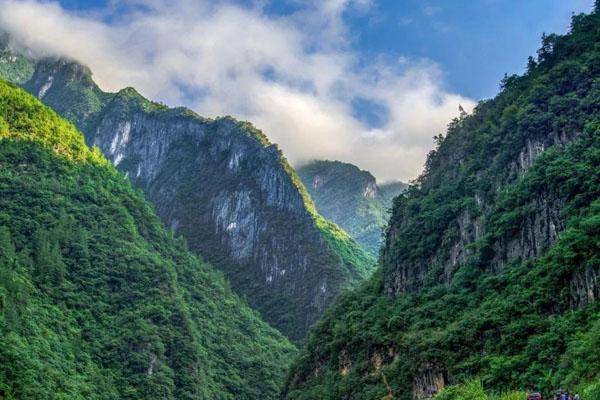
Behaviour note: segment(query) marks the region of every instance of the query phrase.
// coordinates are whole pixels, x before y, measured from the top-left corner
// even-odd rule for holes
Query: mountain
[[[91,72],[87,67],[66,59],[44,59],[34,63],[34,72],[22,86],[76,125],[84,134],[88,144],[99,147],[108,159],[131,180],[134,186],[141,188],[165,224],[184,237],[192,250],[222,270],[237,292],[270,323],[295,341],[303,340],[308,329],[343,289],[364,280],[376,261],[341,229],[317,213],[308,193],[276,145],[270,143],[264,134],[248,123],[237,121],[230,117],[211,119],[203,118],[185,108],[170,108],[147,100],[130,87],[115,93],[104,93],[93,81]],[[14,54],[8,47],[4,54]]]
[[[0,76],[9,81],[20,85],[30,79],[34,71],[34,63],[30,57],[20,52],[11,51],[9,44],[10,40],[9,35],[0,31]]]
[[[149,204],[99,152],[86,146],[82,134],[25,91],[0,80],[0,399],[275,399],[282,384],[289,361],[295,350],[286,338],[268,325],[233,292],[219,272],[190,253],[181,240],[165,229]]]
[[[539,389],[546,395],[559,388],[583,391],[592,399],[600,395],[600,228],[600,3],[591,15],[573,15],[571,31],[565,35],[544,35],[537,59],[530,58],[525,75],[504,77],[500,93],[493,99],[481,102],[471,115],[455,119],[428,158],[423,174],[405,193],[395,199],[379,267],[371,279],[356,290],[341,296],[319,321],[292,368],[283,397],[289,399],[420,399],[430,397],[445,386],[476,380],[494,392]],[[440,398],[484,398],[460,396],[473,391],[453,389]],[[477,392],[478,385],[466,384]]]
[[[377,257],[383,240],[383,230],[388,220],[393,198],[402,192],[408,186],[401,182],[396,182],[378,185],[375,178],[370,172],[361,170],[354,165],[337,161],[331,161],[317,160],[302,166],[297,169],[298,174],[312,198],[319,213],[337,224],[368,251],[372,256]]]

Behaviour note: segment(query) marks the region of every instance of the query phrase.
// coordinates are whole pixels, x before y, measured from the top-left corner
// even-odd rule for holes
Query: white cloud
[[[328,158],[351,162],[371,171],[380,179],[413,179],[420,172],[426,155],[433,143],[432,136],[443,131],[451,118],[457,115],[459,102],[468,110],[473,106],[473,101],[443,89],[443,74],[437,65],[425,60],[410,60],[403,57],[393,60],[382,58],[364,62],[350,44],[348,29],[344,23],[343,14],[350,6],[360,10],[369,7],[371,0],[314,0],[298,3],[299,10],[289,15],[277,16],[266,14],[263,0],[245,7],[227,1],[219,2],[183,0],[130,0],[126,4],[107,8],[104,13],[78,14],[62,9],[58,4],[31,0],[0,0],[0,24],[11,32],[15,40],[42,53],[67,55],[90,66],[98,83],[103,89],[114,91],[126,86],[134,86],[147,97],[173,105],[186,104],[207,117],[227,114],[251,121],[281,147],[288,158],[295,164],[312,159]],[[372,129],[356,117],[351,104],[355,97],[369,99],[386,107],[390,113],[384,125]]]
[[[432,16],[441,12],[442,11],[441,7],[437,6],[428,5],[423,8],[423,13],[427,16]]]

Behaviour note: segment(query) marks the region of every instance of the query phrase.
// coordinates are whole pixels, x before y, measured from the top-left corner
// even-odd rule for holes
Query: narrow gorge
[[[476,103],[437,85],[444,72],[423,60],[413,64],[402,56],[392,68],[383,57],[364,67],[358,53],[345,53],[349,42],[327,42],[329,35],[346,37],[346,18],[377,30],[347,8],[355,2],[325,2],[328,12],[323,20],[314,14],[321,4],[294,2],[289,15],[275,18],[268,2],[246,8],[234,3],[212,5],[220,27],[230,16],[256,18],[278,32],[303,20],[308,30],[321,25],[319,47],[297,30],[276,40],[294,42],[296,53],[273,47],[244,48],[243,59],[274,57],[253,70],[264,87],[284,92],[284,108],[296,125],[255,120],[290,132],[266,132],[231,116],[206,118],[186,107],[172,107],[149,100],[130,86],[114,92],[102,91],[89,67],[64,55],[78,51],[30,46],[38,30],[14,25],[5,18],[0,35],[0,399],[187,400],[544,400],[600,400],[600,0],[596,0],[589,14],[572,13],[566,34],[544,34],[537,54],[524,61],[520,75],[505,75],[493,97]],[[44,16],[66,15],[100,36],[115,38],[131,25],[36,0],[0,2],[7,10],[26,10],[11,19],[27,22],[27,13],[46,9]],[[286,136],[311,127],[317,137],[322,127],[331,128],[314,154],[329,160],[310,158]],[[281,50],[287,68],[318,69],[316,81],[287,79],[272,64]],[[135,18],[160,15],[161,1],[139,4],[123,15]],[[419,2],[412,10],[430,24],[448,9]],[[343,69],[347,79],[335,80],[324,96],[318,83],[330,72],[323,65]],[[380,182],[373,176],[404,177],[416,161],[425,163],[417,179]],[[213,54],[212,40],[229,31],[205,30],[193,20]],[[367,138],[382,160],[362,163]],[[450,10],[471,24],[472,4]],[[445,133],[430,132],[431,120],[444,120]],[[297,170],[269,136],[281,139]],[[505,6],[510,2],[485,2],[485,12]],[[418,24],[411,18],[397,19],[406,31]],[[518,51],[513,36],[496,41]],[[429,35],[453,36],[434,24]],[[427,45],[421,31],[415,41],[426,55]],[[237,79],[235,72],[223,68],[220,79]],[[293,119],[309,109],[312,121]],[[327,112],[343,123],[327,125]],[[480,67],[496,60],[467,60]],[[131,3],[109,3],[118,12]],[[546,10],[550,16],[563,3],[556,2]],[[255,45],[256,24],[247,35]],[[451,107],[457,116],[447,121],[445,114]],[[361,10],[373,10],[371,2],[361,3]],[[507,15],[515,19],[516,1]],[[184,19],[171,4],[168,11]],[[192,13],[198,4],[184,3]],[[40,25],[50,33],[52,24]]]

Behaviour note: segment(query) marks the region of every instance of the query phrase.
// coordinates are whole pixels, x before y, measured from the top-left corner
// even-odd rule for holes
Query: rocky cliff
[[[320,214],[336,223],[347,232],[373,256],[378,256],[383,239],[383,230],[388,220],[393,198],[402,192],[408,186],[401,182],[378,184],[374,176],[367,171],[363,171],[354,165],[337,161],[314,161],[298,168],[298,174],[315,203]]]
[[[86,146],[81,132],[25,91],[0,80],[0,399],[127,399],[131,400],[170,399],[276,399],[284,379],[285,371],[296,349],[281,333],[267,324],[233,292],[221,273],[189,252],[184,243],[166,229],[142,195],[96,150]]]
[[[342,297],[320,321],[290,375],[285,394],[287,399],[384,398],[428,398],[446,385],[477,377],[496,390],[536,388],[547,392],[556,387],[581,386],[600,380],[600,359],[590,355],[600,334],[600,312],[598,303],[600,263],[600,51],[600,8],[590,15],[574,15],[570,34],[544,36],[537,59],[530,59],[526,75],[505,77],[498,97],[480,103],[471,115],[462,115],[450,123],[446,136],[437,138],[437,147],[429,154],[423,175],[406,192],[395,199],[380,264],[372,279],[355,292]]]
[[[517,259],[533,259],[543,254],[558,237],[558,232],[564,229],[564,220],[561,213],[565,200],[552,191],[542,191],[530,199],[527,204],[528,212],[521,215],[522,219],[506,236],[496,237],[490,228],[499,192],[508,185],[525,177],[537,158],[547,148],[562,148],[580,135],[582,127],[572,128],[573,132],[558,135],[551,131],[547,135],[537,133],[526,138],[512,138],[504,149],[508,153],[493,158],[508,157],[512,160],[504,167],[492,163],[487,169],[469,153],[461,154],[446,146],[442,146],[430,156],[429,163],[440,165],[458,165],[462,171],[452,168],[434,170],[426,181],[423,176],[423,192],[440,202],[444,199],[449,202],[444,214],[435,219],[436,224],[426,228],[431,231],[418,233],[436,241],[431,243],[430,251],[418,253],[406,248],[403,257],[397,257],[397,251],[392,248],[407,230],[414,229],[412,224],[419,223],[407,211],[410,207],[399,207],[395,210],[394,221],[388,228],[384,261],[388,272],[385,285],[388,293],[395,294],[418,290],[433,270],[440,282],[449,283],[457,267],[467,262],[474,253],[476,242],[493,241],[493,259],[489,261],[489,269],[500,272],[509,261]],[[457,121],[457,131],[467,132],[465,128],[459,129],[460,124],[469,125],[471,120]],[[444,183],[453,182],[439,191],[441,184],[433,184],[434,180]],[[470,171],[466,171],[465,165],[477,166]],[[457,140],[467,141],[471,138],[464,137]],[[465,183],[467,179],[471,180],[468,187]]]
[[[37,62],[35,71],[23,87],[74,123],[85,133],[87,143],[99,147],[109,160],[146,194],[167,226],[185,237],[191,249],[221,269],[237,291],[270,323],[295,340],[301,340],[308,329],[342,289],[364,279],[374,261],[347,234],[317,213],[305,189],[277,147],[269,142],[265,135],[249,124],[229,118],[206,119],[185,108],[172,109],[148,101],[130,87],[113,94],[103,92],[94,84],[88,67],[63,59],[46,59]]]

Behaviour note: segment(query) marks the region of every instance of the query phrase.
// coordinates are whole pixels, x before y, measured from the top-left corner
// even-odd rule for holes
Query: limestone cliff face
[[[507,163],[504,172],[488,183],[495,189],[484,195],[479,189],[467,193],[467,201],[463,201],[461,206],[453,210],[453,215],[446,221],[438,248],[422,257],[407,259],[393,256],[392,246],[399,238],[400,233],[407,222],[405,218],[395,219],[388,228],[386,235],[386,246],[384,250],[384,259],[388,273],[385,280],[385,291],[393,295],[419,291],[433,269],[439,270],[438,281],[449,283],[456,269],[474,255],[474,244],[489,234],[489,214],[493,212],[497,194],[505,187],[519,180],[533,166],[536,159],[549,147],[561,148],[579,136],[578,132],[567,134],[552,131],[524,139],[522,147],[511,150],[515,157]],[[528,202],[529,211],[509,235],[494,237],[492,245],[493,257],[489,262],[488,268],[500,273],[506,263],[516,260],[536,259],[558,239],[559,234],[565,227],[561,212],[566,200],[550,190],[538,192]],[[439,163],[447,165],[447,170],[440,174],[449,180],[460,179],[460,167],[469,154],[461,154],[460,150],[447,156],[441,151]],[[436,182],[425,181],[422,186],[435,188]],[[483,170],[479,179],[489,179],[489,175]]]
[[[81,133],[32,96],[0,79],[0,334],[0,362],[1,398],[61,399],[247,399],[275,400],[296,349],[282,334],[266,324],[230,288],[221,274],[213,266],[199,260],[163,226],[149,203],[96,151],[86,146]]]
[[[446,386],[446,382],[447,380],[443,372],[437,367],[430,364],[423,365],[413,379],[412,386],[412,395],[413,399],[424,399],[431,398]]]
[[[89,144],[99,147],[109,160],[145,193],[166,225],[185,238],[191,248],[223,271],[237,291],[273,325],[295,340],[303,339],[306,331],[343,288],[363,279],[364,273],[354,261],[342,258],[323,233],[323,227],[319,227],[310,200],[276,145],[271,144],[264,135],[249,124],[229,118],[205,119],[184,108],[171,109],[148,101],[130,87],[115,94],[104,93],[94,84],[87,68],[64,60],[48,60],[38,64],[36,72],[24,87],[76,123],[83,131]],[[372,262],[349,237],[343,236],[341,244],[350,246],[359,261]]]

